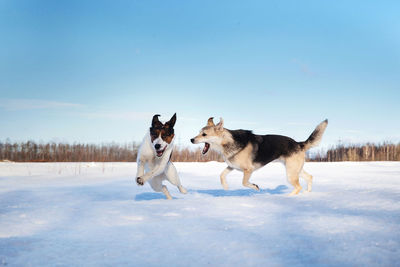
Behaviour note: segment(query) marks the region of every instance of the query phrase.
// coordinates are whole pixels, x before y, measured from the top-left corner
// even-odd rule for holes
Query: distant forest
[[[134,142],[122,145],[114,143],[104,144],[82,144],[76,143],[72,144],[64,143],[37,143],[32,141],[15,143],[7,142],[0,142],[0,161],[29,162],[136,162],[138,150],[138,145]],[[216,152],[210,150],[206,155],[202,155],[200,147],[195,150],[187,148],[183,148],[175,147],[172,156],[172,161],[179,162],[195,162],[218,161],[222,161],[222,157]]]
[[[347,145],[341,144],[334,147],[330,149],[325,152],[321,152],[317,153],[311,157],[309,157],[309,161],[331,162],[344,161],[400,161],[400,143],[396,144],[392,144],[388,143],[376,144],[368,143],[361,145]]]
[[[123,145],[114,143],[106,144],[80,144],[76,143],[72,144],[64,143],[38,143],[31,141],[18,143],[7,141],[5,142],[0,142],[0,161],[31,162],[135,162],[138,151],[138,146],[135,142]],[[331,148],[326,151],[322,151],[312,154],[308,154],[308,161],[324,162],[345,161],[400,161],[400,144],[381,143],[381,144],[345,145],[341,144]],[[223,161],[222,157],[217,152],[210,150],[206,155],[202,155],[200,148],[194,149],[175,147],[172,156],[172,161],[179,162],[192,162]]]

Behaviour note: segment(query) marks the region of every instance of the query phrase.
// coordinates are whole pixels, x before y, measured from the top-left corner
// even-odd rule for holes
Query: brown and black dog
[[[319,124],[306,141],[302,142],[297,142],[289,137],[278,135],[257,135],[247,130],[231,130],[223,128],[223,119],[221,118],[219,123],[215,125],[212,118],[209,118],[206,126],[201,129],[199,135],[191,139],[193,144],[205,143],[203,154],[207,153],[210,147],[222,154],[228,166],[220,175],[221,183],[224,189],[229,189],[226,180],[226,175],[234,169],[244,172],[243,185],[252,189],[259,190],[258,186],[249,182],[252,172],[262,167],[272,161],[278,159],[285,164],[288,181],[294,186],[294,190],[289,194],[292,195],[298,194],[302,189],[299,182],[299,175],[307,181],[307,191],[311,191],[312,187],[312,176],[303,170],[307,150],[318,145],[328,124],[328,120],[325,120]]]

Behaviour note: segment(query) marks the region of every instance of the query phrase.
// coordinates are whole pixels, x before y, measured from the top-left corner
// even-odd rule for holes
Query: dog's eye
[[[202,136],[206,136],[208,134],[204,133],[203,132]]]
[[[158,135],[157,134],[157,133],[156,129],[152,128],[150,128],[150,134],[154,136]]]

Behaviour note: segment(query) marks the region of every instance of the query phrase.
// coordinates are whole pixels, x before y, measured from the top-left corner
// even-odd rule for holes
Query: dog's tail
[[[300,144],[303,148],[305,151],[313,147],[317,147],[321,140],[325,130],[328,124],[328,120],[326,119],[318,125],[306,141],[300,143]]]

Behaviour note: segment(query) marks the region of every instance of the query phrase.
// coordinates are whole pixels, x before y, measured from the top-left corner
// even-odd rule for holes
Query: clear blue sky
[[[153,114],[162,114],[161,119],[168,120],[176,111],[178,118],[176,128],[178,144],[190,146],[189,138],[197,134],[209,116],[223,117],[227,128],[253,129],[255,133],[272,133],[288,135],[300,141],[306,139],[317,124],[327,117],[330,122],[322,146],[329,146],[339,142],[400,141],[400,1],[131,1],[23,1],[0,0],[0,140],[22,141],[27,140],[43,141],[90,142],[98,143],[115,141],[121,143],[142,140]]]

